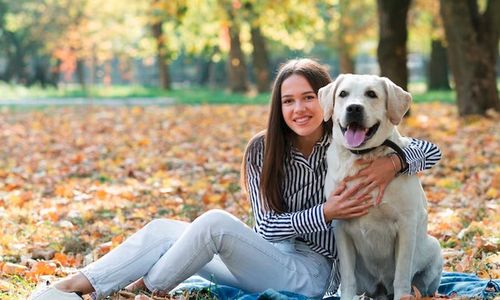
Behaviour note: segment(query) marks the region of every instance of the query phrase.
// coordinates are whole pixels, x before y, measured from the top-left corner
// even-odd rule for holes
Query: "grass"
[[[28,296],[31,290],[33,290],[35,285],[24,278],[20,276],[16,275],[12,275],[3,277],[8,280],[9,284],[9,291],[0,292],[0,300],[18,300],[27,299]]]
[[[28,87],[17,85],[10,85],[0,82],[0,99],[17,100],[23,99],[70,98],[92,98],[96,99],[105,98],[117,99],[124,98],[173,98],[177,103],[184,104],[268,104],[269,93],[258,94],[256,93],[234,93],[221,89],[215,89],[204,87],[176,88],[168,91],[153,87],[140,86],[136,85],[128,86],[98,86],[91,88],[86,91],[78,86],[68,86],[57,89],[53,87],[49,87],[44,89],[39,86]]]
[[[446,103],[455,103],[456,99],[456,94],[454,90],[435,90],[427,91],[426,84],[423,82],[410,82],[408,86],[409,91],[412,93],[413,101],[417,103],[439,102]]]
[[[57,89],[53,87],[49,87],[44,89],[39,86],[28,87],[17,85],[11,85],[0,82],[0,99],[18,100],[22,99],[69,98],[91,98],[95,99],[110,98],[114,99],[127,98],[173,98],[178,104],[267,104],[270,98],[270,93],[265,93],[259,94],[252,92],[244,94],[240,93],[231,93],[227,90],[202,87],[190,87],[174,88],[173,90],[167,91],[154,87],[150,87],[134,85],[130,86],[96,86],[85,91],[80,86],[67,86]],[[436,101],[440,102],[451,103],[455,102],[455,91],[425,91],[425,86],[420,83],[414,83],[409,85],[415,102],[432,102]]]

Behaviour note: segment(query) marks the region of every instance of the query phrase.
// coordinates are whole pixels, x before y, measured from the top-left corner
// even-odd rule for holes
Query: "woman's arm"
[[[356,175],[345,179],[346,180],[351,180],[355,178],[363,178],[359,185],[360,188],[364,188],[364,194],[369,193],[373,190],[378,187],[380,191],[374,203],[379,204],[383,196],[385,189],[392,180],[399,174],[413,175],[421,171],[432,168],[441,158],[441,152],[437,145],[424,140],[420,140],[412,138],[410,144],[402,149],[405,154],[405,160],[397,159],[398,155],[394,153],[388,156],[379,158],[373,161],[358,160],[358,163],[368,165],[364,168]]]
[[[272,241],[277,241],[296,237],[300,235],[319,231],[328,230],[330,226],[325,219],[323,212],[323,204],[314,206],[310,208],[301,211],[286,213],[279,213],[265,207],[261,201],[260,186],[261,163],[259,161],[259,153],[248,153],[246,164],[246,182],[248,194],[250,200],[255,221],[254,230],[267,240]],[[251,152],[259,149],[247,149]]]
[[[438,146],[430,142],[423,140],[412,138],[410,144],[406,147],[402,149],[405,154],[406,162],[406,167],[401,170],[401,174],[413,175],[417,173],[431,168],[438,163],[442,155],[441,151]]]

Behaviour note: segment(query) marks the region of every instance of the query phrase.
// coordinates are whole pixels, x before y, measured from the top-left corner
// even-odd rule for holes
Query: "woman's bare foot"
[[[91,293],[95,291],[93,287],[87,278],[81,273],[77,273],[67,277],[55,283],[54,286],[57,289],[64,292],[78,292],[82,294],[87,294]]]
[[[168,295],[168,291],[149,291],[144,282],[143,278],[141,278],[125,287],[125,290],[130,292],[134,292],[145,291],[150,292],[155,296],[164,297]],[[142,295],[137,295],[136,299],[138,299],[137,297]],[[151,299],[149,298],[143,298],[146,299]]]
[[[147,288],[144,282],[143,278],[141,278],[139,279],[125,287],[125,290],[133,292],[136,291],[147,291]]]

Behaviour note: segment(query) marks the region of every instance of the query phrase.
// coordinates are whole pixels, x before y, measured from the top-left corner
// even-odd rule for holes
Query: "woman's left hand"
[[[367,165],[356,174],[356,175],[345,178],[346,181],[354,179],[360,179],[359,185],[361,188],[363,194],[368,194],[376,188],[378,187],[379,191],[376,199],[375,200],[375,205],[379,205],[381,201],[386,188],[390,182],[394,179],[397,173],[401,168],[401,163],[394,153],[389,156],[380,157],[372,161],[368,160],[360,159],[356,161],[356,164],[363,165]]]

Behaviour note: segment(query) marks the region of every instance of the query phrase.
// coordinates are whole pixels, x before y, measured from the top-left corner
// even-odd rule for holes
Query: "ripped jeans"
[[[106,255],[82,269],[81,273],[86,276],[96,291],[93,296],[99,300],[142,277],[147,288],[151,291],[169,291],[191,276],[196,274],[217,284],[232,286],[250,292],[260,292],[270,288],[279,291],[295,292],[313,298],[321,298],[326,291],[332,263],[327,258],[311,250],[307,244],[293,239],[272,243],[264,239],[236,217],[222,210],[211,210],[201,215],[191,223],[166,219],[157,219],[152,221]]]

